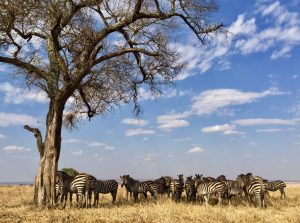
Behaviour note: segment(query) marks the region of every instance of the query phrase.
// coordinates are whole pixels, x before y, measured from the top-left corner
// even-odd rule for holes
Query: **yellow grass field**
[[[166,198],[158,198],[156,202],[153,198],[146,200],[142,198],[139,202],[135,204],[131,201],[127,202],[124,198],[124,192],[123,188],[119,190],[116,205],[110,203],[110,195],[101,196],[101,204],[98,208],[84,209],[78,209],[74,207],[71,210],[68,203],[65,210],[54,210],[34,209],[32,199],[33,187],[29,186],[0,186],[0,222],[91,222],[161,222],[165,223],[170,222],[208,222],[221,223],[243,222],[280,223],[291,222],[300,223],[300,184],[288,184],[286,190],[287,198],[283,200],[279,199],[280,192],[271,192],[271,198],[267,200],[267,209],[261,209],[243,204],[236,206],[226,205],[218,206],[212,205],[206,206],[198,203],[194,204],[189,204],[185,202],[175,203]]]

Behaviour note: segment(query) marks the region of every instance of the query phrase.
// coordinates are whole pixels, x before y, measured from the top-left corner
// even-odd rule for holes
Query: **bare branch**
[[[24,128],[25,129],[33,133],[37,141],[37,147],[41,158],[42,156],[43,158],[44,152],[44,142],[43,142],[41,133],[39,129],[30,127],[31,126],[25,125]]]

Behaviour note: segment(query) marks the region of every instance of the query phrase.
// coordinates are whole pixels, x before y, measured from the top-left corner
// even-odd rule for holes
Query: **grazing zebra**
[[[265,189],[267,194],[269,195],[268,191],[275,191],[279,190],[281,194],[281,197],[280,198],[286,197],[286,195],[284,189],[286,186],[286,185],[283,181],[279,180],[275,181],[270,181],[272,182],[265,181]]]
[[[126,198],[128,201],[128,193],[131,199],[132,196],[132,192],[131,189],[127,186],[123,184],[124,180],[124,179],[126,175],[122,175],[124,176],[120,176],[121,182],[121,187],[125,186],[126,192]]]
[[[195,202],[196,200],[196,193],[195,180],[191,177],[193,176],[190,176],[186,178],[186,180],[184,188],[186,193],[187,199],[187,201],[192,202],[190,201]]]
[[[232,201],[230,200],[234,197],[241,196],[243,191],[242,188],[241,189],[236,181],[229,180],[225,180],[227,181],[224,181],[226,185],[227,189],[226,187],[226,196],[228,200],[228,201],[230,205]]]
[[[148,190],[150,192],[152,197],[156,198],[159,190],[161,186],[153,181],[147,181],[141,182],[132,178],[128,175],[124,175],[122,178],[121,176],[122,184],[128,187],[132,191],[134,199],[134,202],[136,202],[138,198],[138,194],[141,193],[143,193],[145,197],[146,199]]]
[[[184,182],[183,175],[181,174],[179,175],[178,176],[179,179],[173,179],[170,186],[171,188],[172,193],[172,197],[173,201],[175,199],[176,202],[179,202],[181,198],[182,193],[184,188]]]
[[[254,177],[253,178],[254,180],[250,180],[249,175],[239,174],[236,180],[238,184],[238,185],[244,192],[249,204],[251,204],[252,198],[254,198],[258,200],[259,204],[260,207],[263,208],[265,207],[265,199],[264,201],[265,195],[265,190],[264,183],[260,180],[255,180]]]
[[[99,193],[104,194],[111,193],[112,199],[112,204],[116,203],[115,202],[118,188],[118,182],[114,180],[109,180],[105,181],[97,180],[95,185],[94,192],[94,206],[97,205],[98,205],[99,197]]]
[[[84,196],[85,200],[84,207],[87,203],[87,207],[91,207],[91,199],[92,193],[94,190],[97,179],[91,175],[85,173],[81,173],[77,175],[76,175],[74,179],[71,183],[71,191],[77,193],[79,201],[77,204],[77,206],[79,202],[79,207],[82,207],[82,202]]]
[[[207,205],[211,194],[217,194],[218,196],[218,204],[220,205],[222,202],[222,196],[224,193],[226,189],[226,186],[224,182],[217,181],[209,182],[204,182],[200,180],[196,180],[196,188],[198,196],[204,196],[204,199]]]
[[[56,201],[58,201],[58,199],[61,205],[62,203],[62,208],[65,208],[67,200],[68,194],[69,193],[70,195],[70,199],[69,197],[70,203],[70,207],[72,207],[72,195],[73,193],[71,189],[71,183],[74,179],[74,177],[70,176],[66,173],[62,171],[58,171],[57,174],[56,193]],[[59,198],[60,196],[60,199]]]

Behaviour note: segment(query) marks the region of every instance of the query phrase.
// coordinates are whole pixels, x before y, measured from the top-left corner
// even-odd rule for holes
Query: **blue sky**
[[[300,73],[299,69],[300,47],[300,0],[283,1],[263,0],[253,1],[221,0],[219,10],[212,18],[224,22],[230,34],[216,36],[208,47],[199,46],[191,33],[183,33],[179,41],[171,44],[181,55],[181,60],[187,67],[177,79],[175,87],[165,89],[165,94],[156,98],[151,96],[146,89],[140,89],[140,99],[144,113],[139,121],[132,114],[132,105],[121,106],[112,113],[82,122],[79,129],[71,132],[64,130],[59,168],[72,167],[80,171],[90,173],[99,178],[117,178],[125,173],[137,178],[157,178],[163,175],[177,176],[177,174],[192,175],[196,173],[213,176],[224,174],[230,179],[243,172],[251,172],[269,179],[299,180],[300,134]],[[24,124],[36,125],[43,131],[47,109],[47,100],[42,93],[35,89],[29,91],[13,77],[8,75],[10,68],[0,63],[0,181],[33,181],[37,169],[39,158],[33,135],[23,129]]]

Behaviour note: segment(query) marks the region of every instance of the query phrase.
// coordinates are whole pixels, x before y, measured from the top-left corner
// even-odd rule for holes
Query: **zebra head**
[[[120,177],[121,182],[121,186],[122,188],[125,184],[125,175],[121,176]]]
[[[193,178],[192,176],[188,176],[187,178],[186,176],[186,181],[190,181],[194,179]]]
[[[195,180],[201,180],[201,179],[203,175],[201,174],[202,175],[198,174],[195,174]]]
[[[215,179],[219,180],[217,181],[226,181],[227,180],[225,175],[221,175]]]
[[[237,176],[236,181],[239,188],[244,188],[248,182],[249,181],[246,175],[242,174],[241,174]]]
[[[163,178],[165,182],[165,185],[168,189],[170,187],[172,180],[172,178],[168,176],[163,176],[165,177],[161,177]]]
[[[252,173],[247,173],[246,176],[249,182],[250,181],[255,180],[254,175],[253,177]]]

